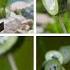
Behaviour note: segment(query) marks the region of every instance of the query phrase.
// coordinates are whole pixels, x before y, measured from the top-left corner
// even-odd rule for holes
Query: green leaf
[[[63,33],[63,30],[60,23],[60,19],[57,17],[53,18],[55,19],[55,22],[53,23],[48,23],[48,24],[44,29],[45,33],[47,31],[49,33]]]

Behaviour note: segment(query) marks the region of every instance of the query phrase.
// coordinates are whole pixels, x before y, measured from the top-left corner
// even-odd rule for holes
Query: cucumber
[[[0,36],[0,55],[8,51],[9,49],[10,51],[10,47],[11,49],[16,42],[17,40],[17,37],[13,36],[5,37],[7,36]]]
[[[62,13],[65,11],[66,11],[67,7],[67,0],[42,0],[43,4],[45,8],[49,14],[54,16],[55,15]]]

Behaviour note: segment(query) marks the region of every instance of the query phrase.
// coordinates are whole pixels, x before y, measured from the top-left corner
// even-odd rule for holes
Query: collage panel
[[[70,0],[0,0],[0,70],[70,70],[70,34],[66,34],[69,33],[70,33]]]
[[[44,36],[38,36],[37,39],[37,48],[36,46],[37,50],[37,60],[36,58],[37,62],[37,70],[70,70],[70,35],[69,37],[65,36],[48,36],[42,37]]]
[[[0,34],[6,34],[10,33],[11,35],[11,33],[16,34],[17,32],[17,34],[32,33],[34,32],[34,27],[33,29],[34,21],[34,1],[32,0],[0,0]]]
[[[39,33],[46,33],[47,34],[52,33],[56,34],[54,33],[64,33],[62,34],[66,33],[70,33],[70,15],[69,17],[70,11],[70,0],[37,0],[36,5],[37,5],[36,8],[37,11],[35,12],[37,12],[36,17],[36,28],[37,26],[36,30],[37,28],[36,32]]]
[[[26,37],[28,36],[24,37],[26,36],[0,36],[0,70],[33,70],[33,39],[32,35],[30,38],[30,36]]]

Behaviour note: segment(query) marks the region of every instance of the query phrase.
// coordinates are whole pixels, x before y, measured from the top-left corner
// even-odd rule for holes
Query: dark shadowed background
[[[70,45],[70,37],[37,37],[37,70],[41,70],[42,64],[43,63],[45,59],[44,60],[45,57],[45,53],[49,51],[50,50],[58,50],[60,47]],[[68,64],[64,65],[64,66],[66,70],[70,70],[70,61]]]

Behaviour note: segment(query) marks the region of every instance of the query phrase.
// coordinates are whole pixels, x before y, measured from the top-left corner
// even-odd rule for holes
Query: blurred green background
[[[36,7],[37,13],[46,13],[47,12],[43,5],[42,0],[37,0],[36,3],[37,6]]]
[[[33,70],[33,37],[19,37],[16,43],[11,50],[7,52],[7,53],[2,55],[1,57],[0,55],[0,70],[11,70],[11,68],[7,58],[7,54],[10,52],[13,54],[16,64],[18,68],[18,70]]]
[[[70,37],[56,37],[50,36],[52,37],[46,36],[48,37],[37,37],[37,70],[41,70],[42,64],[44,62],[45,58],[45,53],[49,51],[50,50],[58,50],[60,47],[70,45]],[[64,66],[66,70],[70,70],[70,61],[68,64],[64,65],[62,66]]]

